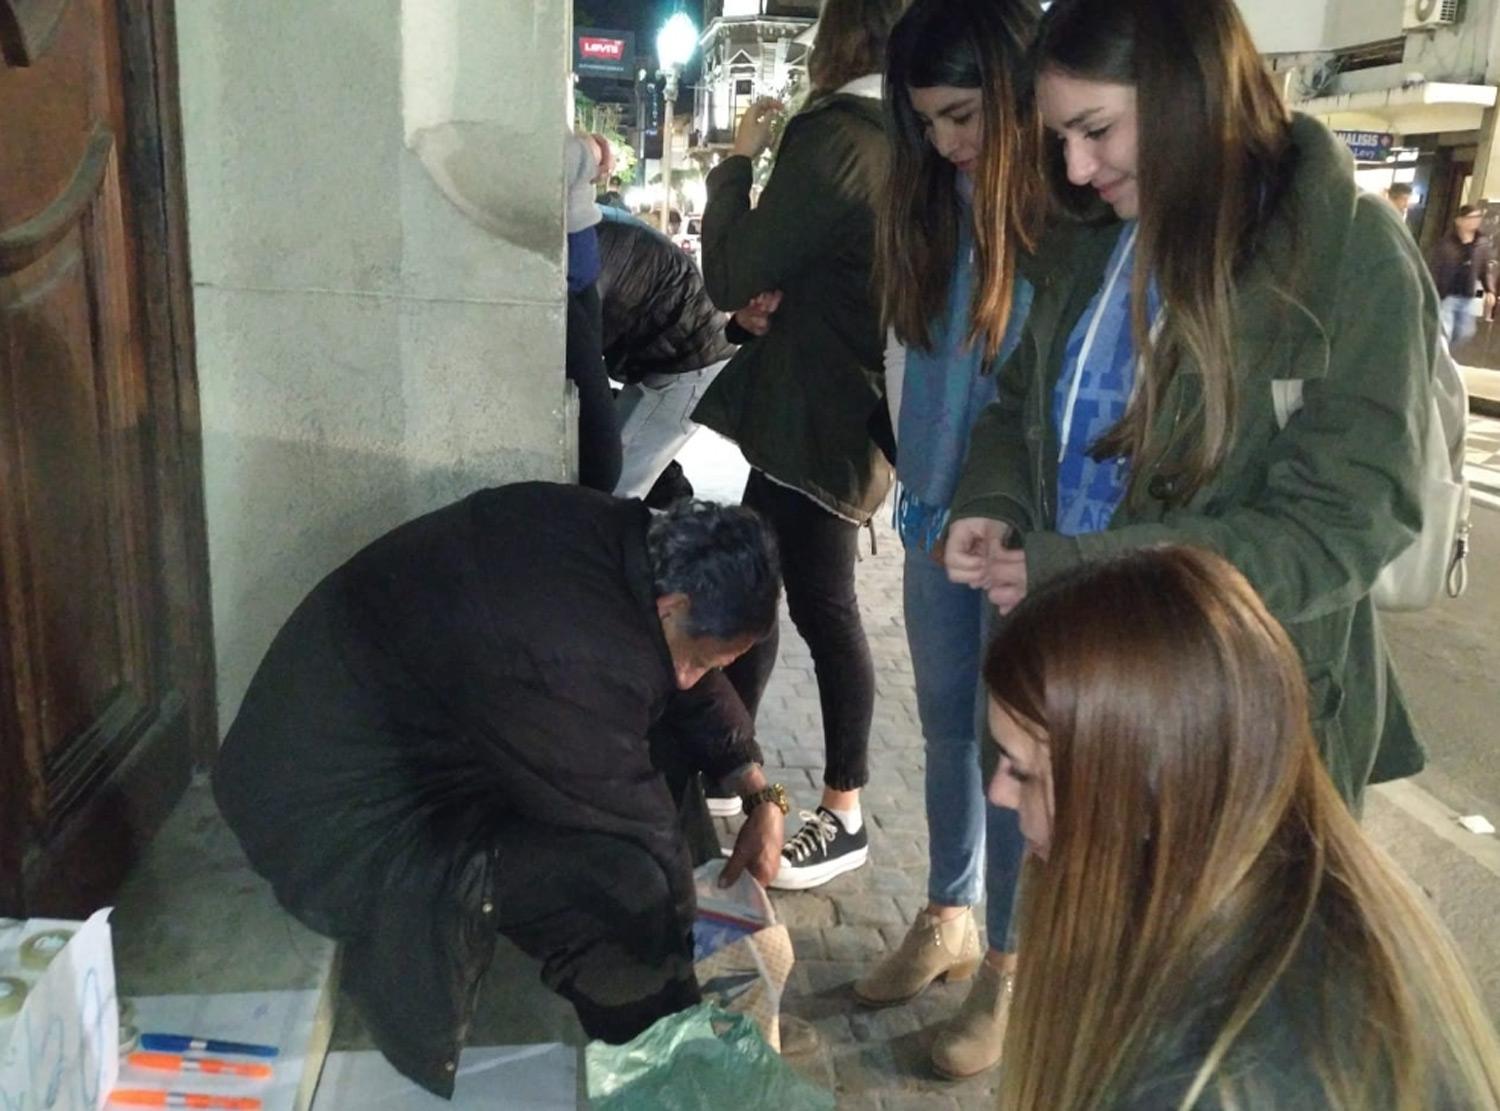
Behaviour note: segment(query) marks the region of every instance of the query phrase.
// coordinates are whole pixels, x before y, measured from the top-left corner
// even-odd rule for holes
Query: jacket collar
[[[1237,285],[1241,307],[1252,326],[1271,322],[1268,314],[1300,316],[1320,334],[1325,351],[1339,288],[1339,265],[1351,233],[1359,194],[1354,182],[1352,155],[1322,124],[1305,115],[1294,112],[1291,127],[1293,171],[1279,212],[1262,233],[1261,241]],[[1103,268],[1121,223],[1106,210],[1094,209],[1082,219],[1056,221],[1050,228],[1037,254],[1020,259],[1020,273],[1039,287],[1061,278],[1070,281],[1085,268],[1090,275]]]
[[[1304,114],[1294,113],[1290,132],[1295,164],[1280,214],[1267,225],[1254,257],[1247,266],[1242,285],[1249,293],[1264,288],[1295,304],[1314,320],[1325,337],[1331,332],[1333,314],[1339,292],[1339,262],[1343,257],[1352,231],[1359,194],[1353,178],[1353,155],[1322,124]]]
[[[836,94],[853,95],[878,100],[883,99],[884,76],[880,73],[870,73],[854,79],[836,90]]]
[[[643,502],[632,500],[624,503],[624,511],[636,518],[625,532],[622,557],[622,569],[627,586],[640,607],[643,617],[651,631],[651,641],[656,646],[670,688],[675,689],[676,680],[675,669],[657,611],[654,577],[652,572],[646,538],[653,513]]]

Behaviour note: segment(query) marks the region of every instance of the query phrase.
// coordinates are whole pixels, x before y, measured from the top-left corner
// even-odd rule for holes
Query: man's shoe
[[[744,808],[739,795],[731,792],[719,793],[725,790],[717,784],[705,784],[705,797],[709,813],[716,818],[729,818],[739,815]]]
[[[868,974],[854,983],[853,990],[860,1001],[870,1006],[885,1006],[910,1000],[940,977],[954,983],[972,977],[982,961],[983,953],[973,912],[967,908],[960,914],[943,922],[925,911],[919,914],[899,947],[888,955]]]
[[[783,847],[780,868],[769,886],[783,890],[802,890],[818,886],[841,874],[866,864],[868,853],[867,830],[862,826],[857,833],[849,834],[835,814],[821,806],[812,812],[802,811],[799,816],[805,824]]]
[[[1013,990],[1013,973],[1002,971],[984,960],[969,994],[956,1016],[938,1035],[934,1042],[931,1055],[933,1066],[939,1074],[951,1079],[962,1079],[987,1070],[1000,1061]]]

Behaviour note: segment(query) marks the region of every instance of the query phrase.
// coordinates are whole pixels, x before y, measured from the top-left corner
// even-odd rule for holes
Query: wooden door
[[[195,757],[210,750],[214,734],[196,392],[193,370],[170,4],[157,0],[0,0],[0,915],[79,915],[102,904],[183,790]]]

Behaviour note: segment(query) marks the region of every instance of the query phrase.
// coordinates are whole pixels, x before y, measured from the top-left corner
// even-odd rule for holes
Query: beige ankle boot
[[[932,1062],[937,1071],[948,1078],[959,1079],[985,1071],[1000,1060],[1013,989],[1013,973],[1002,971],[987,961],[981,964],[978,976],[958,1013],[937,1036],[932,1047]]]
[[[945,922],[924,911],[920,914],[899,947],[882,960],[872,971],[854,984],[854,992],[861,1001],[871,1006],[885,1006],[913,998],[935,980],[943,976],[951,982],[964,980],[973,975],[983,956],[972,910],[967,909]]]

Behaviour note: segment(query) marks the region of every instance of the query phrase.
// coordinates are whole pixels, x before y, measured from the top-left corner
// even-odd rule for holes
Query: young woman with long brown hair
[[[1218,556],[1198,549],[1170,547],[1139,551],[1075,569],[1030,596],[1012,612],[985,659],[992,731],[1003,753],[989,798],[1016,811],[1031,850],[1021,894],[1022,947],[1000,1085],[1004,1111],[1320,1108],[1354,1111],[1500,1108],[1500,1045],[1447,934],[1392,862],[1366,839],[1323,768],[1310,728],[1307,687],[1296,648],[1242,575]]]
[[[907,0],[826,0],[809,66],[812,90],[806,107],[788,121],[758,205],[750,206],[754,160],[769,147],[776,103],[758,101],[745,112],[731,154],[708,175],[702,241],[703,273],[710,297],[752,333],[709,389],[692,418],[736,442],[752,468],[742,501],[771,522],[780,543],[788,612],[814,658],[826,758],[821,802],[789,840],[774,887],[811,888],[865,863],[869,846],[858,797],[868,777],[868,752],[875,694],[873,665],[855,594],[854,569],[859,530],[886,497],[890,469],[867,430],[869,418],[882,402],[882,331],[871,283],[875,201],[886,179],[887,149],[882,112],[880,70],[887,38]],[[776,663],[779,642],[773,633],[726,672],[753,715]]]
[[[916,0],[892,33],[886,63],[886,100],[892,164],[877,229],[876,270],[884,315],[898,343],[888,345],[887,382],[898,446],[896,528],[905,547],[904,614],[925,748],[925,792],[929,837],[928,902],[899,946],[853,986],[862,1003],[879,1006],[909,1000],[940,976],[951,981],[979,973],[963,1006],[932,1043],[932,1065],[945,1076],[966,1076],[991,1067],[1000,1056],[1014,955],[1010,927],[1022,847],[1013,812],[985,805],[980,756],[983,734],[980,670],[986,624],[982,595],[947,580],[937,548],[972,425],[996,391],[991,365],[1014,348],[1033,291],[1018,273],[1018,256],[1035,245],[1041,127],[1019,93],[1037,20],[1029,0]],[[987,946],[981,943],[972,908],[984,897]]]
[[[1071,566],[1151,543],[1179,541],[1216,549],[1238,566],[1292,634],[1312,684],[1315,731],[1334,783],[1355,804],[1367,782],[1419,771],[1423,757],[1386,652],[1370,593],[1379,571],[1410,543],[1421,528],[1420,461],[1438,336],[1436,296],[1413,243],[1388,204],[1356,190],[1349,153],[1320,123],[1288,113],[1232,0],[1056,0],[1043,19],[1034,57],[1038,106],[1052,141],[1052,191],[1059,204],[1095,218],[1060,223],[1039,249],[1039,289],[1021,348],[1002,373],[999,400],[979,421],[955,499],[945,557],[951,578],[982,589],[1005,612],[1031,589]],[[1303,407],[1288,420],[1277,409],[1278,391],[1300,387]]]

